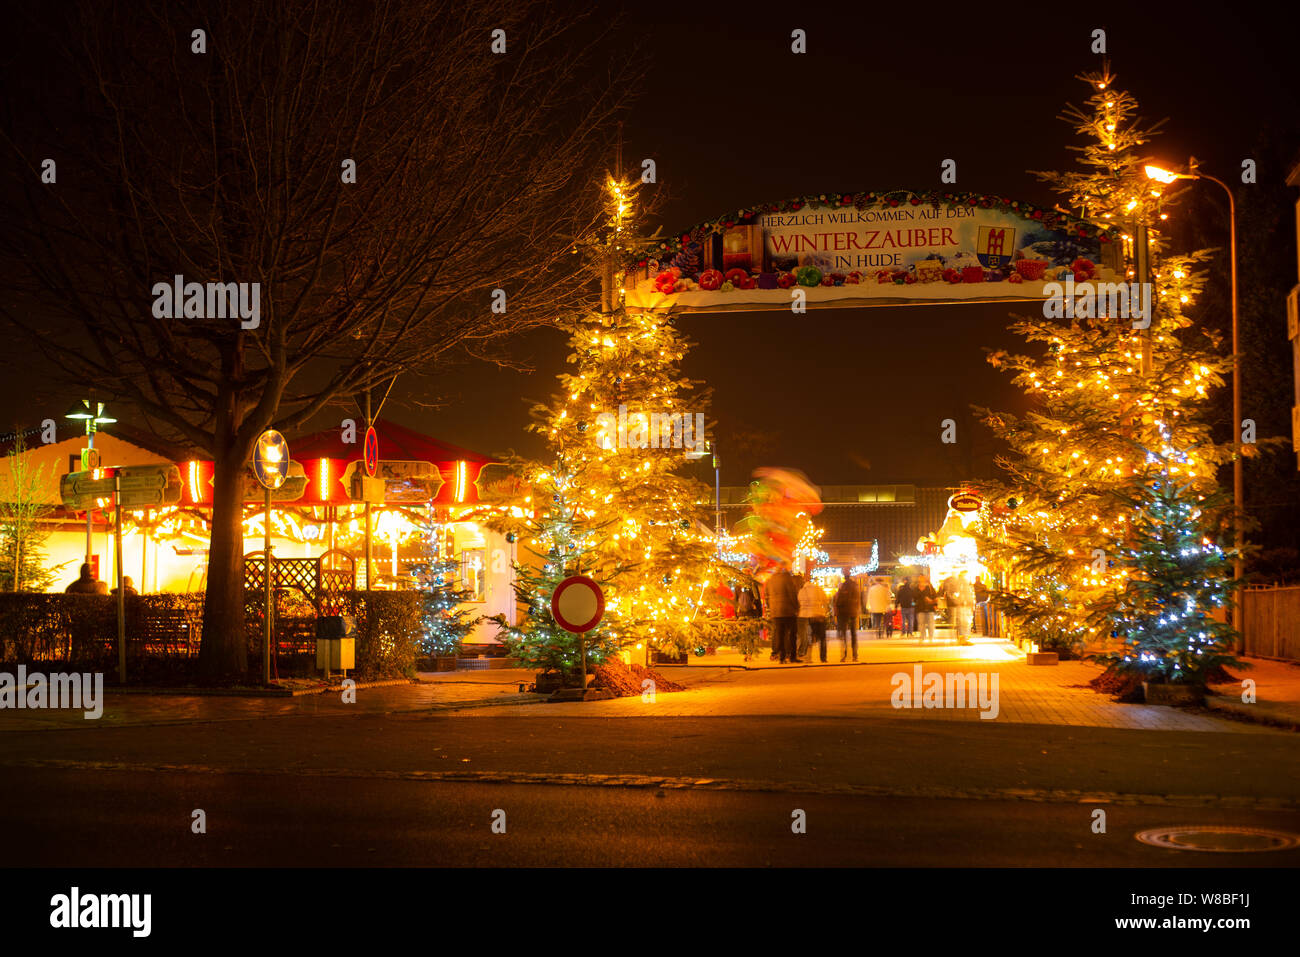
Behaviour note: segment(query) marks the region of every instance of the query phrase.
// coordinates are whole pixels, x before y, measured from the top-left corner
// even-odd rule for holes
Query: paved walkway
[[[894,717],[901,720],[954,721],[1241,733],[1269,733],[1264,726],[1221,718],[1204,711],[1118,703],[1086,686],[1102,669],[1084,662],[1066,662],[1054,667],[1028,666],[1021,660],[991,662],[976,656],[976,649],[962,648],[966,655],[939,660],[880,662],[828,667],[761,668],[749,671],[662,667],[662,673],[673,680],[696,677],[685,692],[656,695],[651,703],[636,697],[594,702],[548,703],[540,707],[505,707],[461,712],[466,715],[539,715],[587,718],[725,716]],[[904,675],[914,683],[917,667],[922,675],[956,673],[983,676],[989,690],[996,674],[998,685],[996,716],[981,719],[981,707],[894,707],[895,675]]]
[[[1241,679],[1234,683],[1211,686],[1216,695],[1206,700],[1211,710],[1233,714],[1244,719],[1273,724],[1294,729],[1300,728],[1300,663],[1295,663],[1252,658],[1246,660],[1252,667],[1243,669],[1228,668]],[[1249,690],[1255,701],[1243,700],[1247,696],[1246,680],[1254,684]]]
[[[875,639],[859,634],[858,649],[859,663],[965,660],[1005,661],[1023,660],[1024,654],[1011,643],[998,639],[972,635],[972,645],[962,646],[944,628],[938,638],[922,643],[919,638],[903,638]],[[713,655],[691,656],[687,667],[728,667],[789,669],[798,666],[781,664],[771,659],[767,649],[747,660],[740,652],[727,650]],[[827,666],[839,665],[844,649],[840,641],[833,636],[827,643]],[[814,644],[801,664],[816,666],[821,665],[818,646]],[[849,666],[853,663],[851,659],[843,663]]]
[[[268,717],[444,711],[460,716],[635,717],[807,716],[812,717],[892,717],[906,721],[939,721],[1243,733],[1280,733],[1274,729],[1202,710],[1115,703],[1085,686],[1101,669],[1084,662],[1066,662],[1054,667],[1030,667],[1012,644],[978,637],[973,645],[962,646],[949,639],[923,646],[917,639],[860,640],[859,663],[838,663],[839,646],[831,641],[827,664],[778,665],[763,655],[746,664],[738,653],[693,657],[688,666],[658,666],[663,675],[688,686],[687,692],[658,694],[652,703],[638,697],[596,702],[542,703],[542,697],[519,692],[534,676],[523,669],[422,674],[418,684],[357,689],[355,703],[345,703],[338,693],[278,699],[108,693],[100,721],[86,721],[80,712],[48,710],[0,710],[0,732],[138,725],[171,725]],[[1293,714],[1300,725],[1300,666],[1255,660],[1256,668],[1241,672],[1256,681],[1257,704],[1241,704],[1239,684],[1220,689],[1232,695],[1210,700],[1213,709],[1244,711],[1248,716]],[[996,717],[979,717],[994,710],[992,699],[969,701],[967,707],[894,707],[897,674],[914,681],[918,665],[922,675],[974,674],[990,690],[997,676]]]
[[[56,710],[0,710],[0,732],[104,726],[169,725],[220,721],[236,721],[262,717],[286,717],[360,713],[386,713],[490,705],[499,702],[543,701],[542,696],[519,693],[519,684],[532,682],[534,674],[523,669],[422,675],[422,682],[357,689],[355,703],[345,703],[340,692],[280,698],[132,693],[106,693],[102,718],[88,722],[80,711]]]

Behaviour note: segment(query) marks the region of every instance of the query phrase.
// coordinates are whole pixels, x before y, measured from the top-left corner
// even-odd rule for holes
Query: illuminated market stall
[[[941,528],[917,541],[918,554],[899,556],[898,565],[906,567],[925,567],[935,585],[950,577],[965,572],[969,580],[974,581],[976,577],[987,577],[989,573],[979,554],[978,542],[973,533],[973,528],[979,520],[982,500],[972,492],[962,491],[951,496],[948,503],[948,511]]]
[[[290,440],[290,476],[302,492],[274,501],[270,513],[272,550],[277,558],[312,559],[331,570],[351,569],[354,588],[401,589],[417,587],[416,572],[433,554],[458,562],[459,586],[468,593],[478,615],[515,617],[512,564],[517,546],[486,526],[485,519],[494,510],[510,506],[500,489],[513,487],[503,466],[478,453],[448,444],[383,419],[375,421],[380,453],[376,478],[382,481],[382,497],[370,504],[371,558],[368,582],[366,555],[366,504],[362,480],[364,430],[332,429]],[[176,505],[125,511],[123,527],[123,569],[141,592],[198,592],[205,588],[214,463],[201,459],[171,461],[147,449],[103,435],[104,465],[175,464],[180,471],[181,497]],[[51,516],[56,529],[47,546],[49,558],[70,581],[86,551],[85,519],[58,507]],[[105,500],[90,511],[96,576],[113,578],[111,501]],[[266,514],[250,470],[245,498],[244,555],[262,554]],[[494,641],[494,627],[481,624],[469,638],[469,643]],[[44,453],[54,463],[60,452]],[[57,487],[49,498],[57,503]]]

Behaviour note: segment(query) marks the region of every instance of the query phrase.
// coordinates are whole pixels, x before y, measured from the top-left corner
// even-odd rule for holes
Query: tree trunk
[[[214,486],[208,574],[199,665],[200,674],[205,681],[217,681],[234,677],[243,678],[247,672],[247,640],[245,630],[242,506],[242,475],[247,455],[227,446],[217,456],[214,466]]]

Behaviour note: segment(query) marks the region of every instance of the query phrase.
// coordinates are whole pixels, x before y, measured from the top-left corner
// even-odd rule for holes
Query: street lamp
[[[720,487],[720,458],[715,440],[708,440],[702,450],[698,449],[687,452],[686,459],[694,461],[712,454],[712,465],[715,471],[715,534],[719,554],[721,550],[722,523],[721,516]]]
[[[75,404],[65,415],[65,419],[85,421],[87,448],[82,451],[82,471],[97,467],[94,454],[94,436],[100,425],[115,423],[117,420],[107,414],[105,402],[90,399],[84,399]],[[91,508],[87,507],[86,514],[86,546],[85,563],[91,565],[93,549],[92,545]]]
[[[1208,174],[1198,171],[1195,158],[1190,158],[1188,173],[1175,173],[1154,165],[1145,165],[1145,173],[1150,179],[1167,184],[1183,179],[1194,180],[1201,179],[1211,181],[1224,189],[1229,201],[1233,370],[1233,429],[1235,452],[1233,463],[1234,503],[1234,535],[1237,552],[1234,562],[1234,578],[1239,582],[1244,578],[1244,564],[1239,550],[1244,543],[1243,523],[1244,515],[1244,488],[1242,448],[1240,443],[1241,415],[1241,364],[1239,340],[1235,203],[1231,189],[1222,181]],[[1243,604],[1239,599],[1234,602],[1233,615],[1233,626],[1240,638],[1243,625]]]

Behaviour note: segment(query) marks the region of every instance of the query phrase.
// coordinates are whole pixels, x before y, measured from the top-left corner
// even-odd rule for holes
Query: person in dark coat
[[[852,642],[852,661],[858,661],[857,628],[857,620],[863,601],[860,585],[851,578],[850,569],[846,568],[843,570],[844,580],[834,596],[834,610],[837,634],[842,644],[841,662],[845,661],[848,654],[850,637]]]
[[[92,566],[88,563],[83,563],[80,568],[80,575],[78,579],[65,588],[65,593],[74,594],[84,594],[105,595],[109,594],[108,586],[105,582],[97,580],[92,573]]]
[[[796,616],[796,655],[802,657],[808,647],[809,641],[808,620],[802,616]],[[802,591],[805,584],[805,575],[798,573],[791,573],[797,595]]]
[[[902,634],[908,637],[913,636],[916,630],[914,588],[909,577],[904,577],[896,593],[895,598],[896,607],[902,612]]]
[[[773,649],[782,664],[788,661],[797,663],[796,646],[798,607],[798,589],[789,569],[788,563],[782,562],[767,582],[765,603],[773,624]]]
[[[124,595],[129,598],[134,597],[138,597],[138,592],[134,585],[133,580],[130,576],[122,576]],[[111,595],[116,595],[118,590],[115,586],[111,591]]]
[[[973,584],[973,588],[976,604],[976,618],[979,634],[988,635],[992,633],[989,603],[990,590],[983,580],[982,576],[977,575]]]

